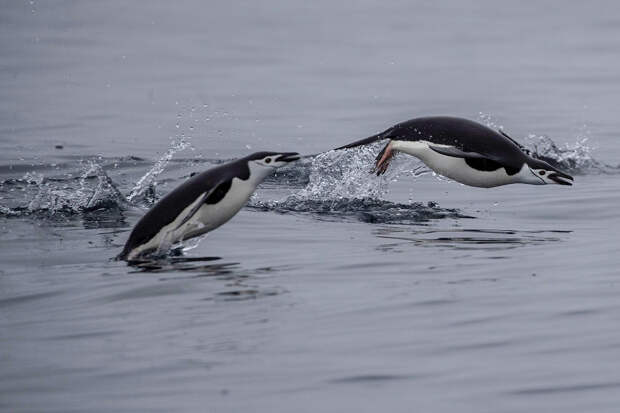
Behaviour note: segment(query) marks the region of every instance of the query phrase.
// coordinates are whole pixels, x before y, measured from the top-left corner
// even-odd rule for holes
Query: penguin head
[[[572,185],[573,177],[560,171],[546,162],[539,159],[532,158],[527,161],[527,165],[531,173],[535,177],[531,177],[532,183],[539,184],[549,184]]]
[[[252,165],[270,170],[274,170],[301,158],[297,152],[257,152],[245,158]]]

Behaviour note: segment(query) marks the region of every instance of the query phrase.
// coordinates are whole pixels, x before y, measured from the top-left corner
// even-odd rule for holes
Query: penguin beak
[[[567,174],[558,171],[558,172],[549,173],[548,178],[552,180],[556,183],[562,185],[568,185],[568,186],[572,185],[573,177]]]
[[[286,153],[282,153],[279,157],[274,160],[277,162],[292,162],[300,159],[300,157],[298,153],[294,152],[290,152]]]

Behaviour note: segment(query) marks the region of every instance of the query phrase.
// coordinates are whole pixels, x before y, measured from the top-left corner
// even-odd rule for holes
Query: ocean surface
[[[0,2],[0,412],[412,412],[617,412],[620,405],[620,9],[617,2],[375,1],[92,1],[4,1]],[[433,174],[412,157],[398,156],[387,175],[379,178],[369,173],[379,145],[334,153],[330,149],[378,132],[409,118],[439,114],[461,116],[504,130],[534,152],[551,159],[576,177],[573,187],[514,185],[491,189],[469,188]],[[187,242],[183,255],[132,266],[115,260],[135,223],[154,202],[193,173],[258,150],[296,151],[309,156],[269,178],[243,210],[228,223],[198,242]]]

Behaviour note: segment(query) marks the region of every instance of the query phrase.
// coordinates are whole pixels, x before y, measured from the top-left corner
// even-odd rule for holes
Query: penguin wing
[[[430,149],[436,152],[446,156],[462,158],[490,159],[493,159],[493,157],[487,154],[481,154],[477,152],[469,152],[461,150],[455,147],[433,145],[429,145]]]
[[[497,169],[503,167],[509,175],[514,175],[520,170],[520,166],[513,161],[507,162],[496,155],[488,153],[483,154],[476,152],[467,152],[454,147],[440,147],[433,145],[428,145],[432,150],[443,155],[465,159],[466,163],[472,168],[483,171],[492,171]]]
[[[204,203],[209,194],[213,189],[209,192],[203,193],[192,208],[186,215],[183,219],[175,229],[175,230],[179,228],[189,221],[202,206]]]
[[[181,222],[176,228],[177,229],[189,221],[196,213],[205,203],[210,204],[214,204],[220,201],[224,197],[231,185],[232,180],[224,180],[219,182],[207,191],[202,194],[194,204],[192,208],[186,215]]]
[[[448,156],[473,160],[490,161],[517,171],[521,169],[522,163],[517,159],[507,159],[499,154],[492,151],[466,151],[450,146],[445,146],[429,145],[430,149],[438,153]]]

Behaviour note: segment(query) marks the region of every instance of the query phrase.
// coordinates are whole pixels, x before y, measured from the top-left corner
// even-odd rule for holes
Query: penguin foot
[[[372,173],[376,173],[378,177],[386,172],[393,157],[394,153],[391,147],[391,142],[389,142],[381,151],[378,155],[376,159],[376,163]]]

